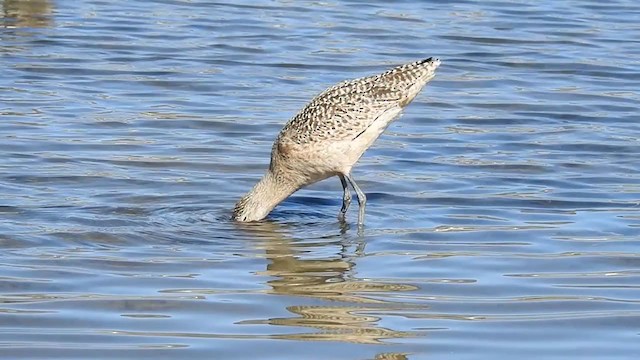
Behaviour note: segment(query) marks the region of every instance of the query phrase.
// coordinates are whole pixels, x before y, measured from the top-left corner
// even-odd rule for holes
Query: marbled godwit
[[[431,58],[399,66],[377,75],[346,81],[329,88],[317,96],[284,126],[273,145],[270,165],[262,179],[237,203],[233,212],[233,219],[244,222],[257,221],[265,218],[276,205],[301,188],[327,178],[338,175],[343,186],[343,202],[338,216],[343,220],[351,201],[350,183],[356,193],[359,204],[358,224],[364,224],[366,197],[351,175],[352,168],[362,155],[433,77],[440,63],[438,59]]]

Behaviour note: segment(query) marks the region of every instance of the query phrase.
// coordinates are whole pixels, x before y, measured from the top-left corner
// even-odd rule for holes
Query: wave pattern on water
[[[531,2],[341,1],[291,3],[282,1],[190,2],[0,1],[0,155],[0,357],[31,359],[72,358],[137,359],[282,358],[284,345],[290,357],[333,359],[499,358],[630,359],[637,357],[640,313],[640,256],[636,244],[640,230],[640,92],[640,41],[636,37],[640,5],[634,1]],[[366,229],[356,229],[353,209],[346,224],[336,220],[342,196],[338,179],[331,179],[302,190],[279,206],[263,224],[235,224],[229,221],[232,204],[258,180],[268,163],[271,143],[284,122],[316,94],[338,81],[370,74],[429,55],[443,60],[436,77],[362,159],[353,173],[369,197]]]

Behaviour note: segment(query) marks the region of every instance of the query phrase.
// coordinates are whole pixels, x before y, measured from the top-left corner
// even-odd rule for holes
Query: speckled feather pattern
[[[365,196],[356,186],[350,175],[352,167],[387,127],[414,98],[433,76],[440,63],[437,59],[429,58],[393,68],[381,74],[365,77],[343,82],[329,88],[314,98],[284,126],[275,141],[272,149],[270,167],[261,180],[237,203],[233,213],[233,218],[240,221],[256,221],[264,218],[280,202],[299,189],[332,176],[346,176],[358,194],[361,211],[359,215],[359,222],[363,219]]]
[[[381,113],[390,107],[395,106],[405,107],[418,92],[413,93],[409,90],[417,84],[423,85],[433,76],[435,68],[439,65],[439,61],[430,58],[396,67],[381,74],[356,79],[343,82],[329,88],[317,96],[286,124],[278,136],[278,141],[288,140],[300,145],[316,142],[338,141],[354,138],[375,121]]]

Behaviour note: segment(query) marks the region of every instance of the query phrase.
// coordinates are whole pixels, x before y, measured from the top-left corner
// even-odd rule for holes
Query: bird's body
[[[326,90],[317,96],[284,126],[273,145],[270,166],[263,178],[237,203],[232,216],[237,221],[257,221],[263,219],[278,204],[298,189],[333,176],[339,176],[343,186],[343,204],[339,215],[343,217],[352,199],[347,184],[352,185],[358,197],[360,208],[358,223],[363,224],[366,198],[350,175],[353,166],[389,125],[414,98],[434,75],[441,61],[431,58],[393,68],[381,74],[342,82]]]

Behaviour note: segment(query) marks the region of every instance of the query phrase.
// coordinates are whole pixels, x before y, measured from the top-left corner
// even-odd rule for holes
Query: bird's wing
[[[427,82],[432,78],[439,63],[437,60],[428,59],[394,68],[382,74],[357,79],[340,83],[326,90],[316,97],[285,125],[280,135],[299,144],[311,143],[319,141],[341,141],[356,138],[377,121],[382,119],[388,123],[394,119],[382,115],[387,114],[394,108],[400,109],[409,104]]]

